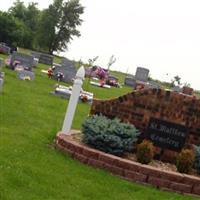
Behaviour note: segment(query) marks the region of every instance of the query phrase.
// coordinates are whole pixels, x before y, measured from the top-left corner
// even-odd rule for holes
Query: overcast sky
[[[200,1],[198,0],[108,0],[82,0],[80,1],[85,8],[85,13],[81,16],[84,21],[80,29],[82,36],[73,40],[69,46],[69,50],[63,54],[68,58],[77,60],[81,59],[86,62],[90,58],[99,57],[96,63],[101,66],[106,67],[111,55],[115,55],[117,62],[111,66],[111,70],[118,70],[135,74],[137,66],[149,68],[151,77],[163,80],[171,80],[176,74],[182,78],[182,82],[190,83],[193,88],[200,89]],[[0,10],[7,10],[12,4],[14,0],[0,0]],[[35,0],[31,1],[39,2],[39,8],[47,7],[53,1]],[[24,0],[24,2],[30,2],[31,0]]]

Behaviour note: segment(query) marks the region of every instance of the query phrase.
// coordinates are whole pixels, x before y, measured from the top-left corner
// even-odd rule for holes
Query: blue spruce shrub
[[[200,174],[200,146],[194,146],[195,154],[195,167],[197,171],[198,174]]]
[[[121,123],[119,119],[114,119],[112,120],[102,115],[95,115],[87,118],[83,124],[82,123],[83,142],[88,145],[99,150],[112,154],[119,156],[123,155],[126,152],[131,152],[133,149],[139,135],[138,131],[133,125],[129,124]]]

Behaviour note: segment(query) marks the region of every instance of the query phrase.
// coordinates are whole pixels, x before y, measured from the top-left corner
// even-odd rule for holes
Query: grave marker
[[[76,69],[72,61],[69,60],[65,58],[66,59],[62,60],[61,65],[56,65],[54,70],[53,71],[53,76],[56,80],[57,79],[57,75],[60,73],[62,73],[64,75],[62,79],[62,81],[67,82],[72,82],[76,75]]]
[[[34,57],[30,55],[25,54],[16,52],[14,52],[11,56],[10,63],[10,67],[13,69],[15,69],[15,65],[14,67],[15,62],[16,62],[26,70],[30,70],[30,72],[32,68],[34,65]]]
[[[39,59],[39,63],[40,63],[48,65],[53,65],[53,59],[54,57],[52,55],[41,53]]]
[[[5,54],[10,54],[11,48],[9,47],[4,43],[0,43],[0,53]]]
[[[18,79],[23,80],[34,80],[35,78],[35,74],[33,72],[25,70],[20,70],[22,71],[18,71],[17,76]]]
[[[3,65],[3,61],[4,61],[1,57],[0,60],[0,70]]]
[[[135,78],[137,82],[138,79],[138,81],[147,82],[148,80],[149,70],[145,68],[139,67],[137,67],[136,72]]]

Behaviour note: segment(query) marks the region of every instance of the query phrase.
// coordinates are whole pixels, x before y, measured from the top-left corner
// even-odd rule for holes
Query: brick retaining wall
[[[91,109],[91,114],[97,114],[101,113],[106,116],[110,118],[116,117],[120,119],[126,123],[130,123],[136,126],[141,132],[141,139],[148,138],[148,127],[150,119],[154,118],[165,121],[170,122],[184,126],[187,130],[187,135],[184,147],[188,148],[193,144],[200,145],[200,100],[199,98],[170,91],[163,90],[159,89],[143,89],[145,90],[136,91],[125,95],[115,99],[107,100],[94,100]],[[161,160],[169,161],[174,159],[177,153],[174,151],[167,149],[165,149],[163,154]],[[158,146],[157,153],[160,154],[161,150]]]
[[[80,144],[72,139],[72,137],[59,133],[56,138],[56,147],[69,155],[74,158],[85,164],[87,164],[96,168],[99,168],[107,170],[114,174],[124,178],[131,181],[146,184],[152,185],[160,189],[170,191],[174,191],[183,194],[191,194],[196,196],[200,196],[200,178],[193,176],[179,173],[175,172],[164,171],[147,165],[143,165],[137,162],[131,161],[112,155],[90,148],[84,145]]]

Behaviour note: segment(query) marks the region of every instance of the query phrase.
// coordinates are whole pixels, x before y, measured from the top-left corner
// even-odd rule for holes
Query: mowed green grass
[[[54,149],[53,145],[56,134],[61,129],[68,101],[54,96],[50,94],[56,82],[47,78],[47,77],[39,71],[48,67],[40,64],[36,70],[35,68],[36,78],[34,81],[21,81],[16,78],[16,72],[10,70],[5,68],[3,70],[6,74],[3,94],[0,95],[0,199],[3,200],[94,200],[124,200],[153,200],[157,199],[162,200],[191,200],[195,198],[180,195],[173,193],[162,192],[156,189],[128,182],[112,175],[105,171],[92,168],[76,161]],[[114,89],[108,90],[87,85],[87,80],[85,80],[84,87],[91,91],[95,92],[95,97],[100,98],[109,98],[116,97],[132,90],[131,88]],[[73,124],[73,128],[80,129],[82,123],[89,112],[90,106],[83,103],[79,103]]]

